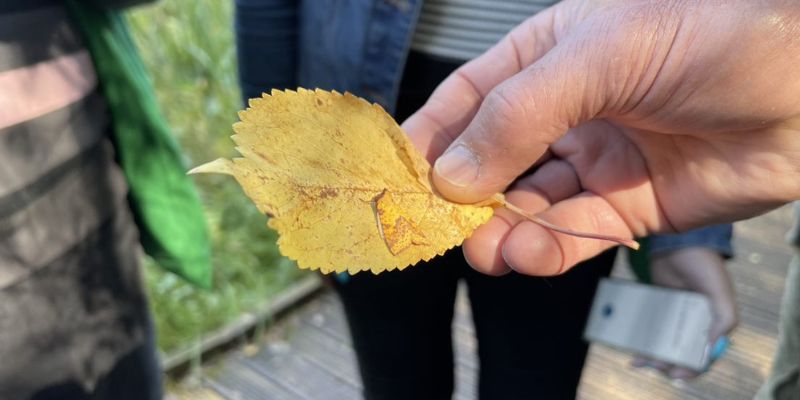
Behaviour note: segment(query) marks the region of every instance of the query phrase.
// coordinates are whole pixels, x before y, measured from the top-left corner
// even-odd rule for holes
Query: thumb
[[[504,191],[506,187],[539,159],[551,144],[565,134],[568,129],[608,111],[611,99],[623,101],[613,104],[624,104],[621,94],[629,81],[636,79],[630,60],[635,59],[627,49],[633,49],[631,37],[616,29],[607,29],[612,22],[597,23],[589,20],[586,27],[580,26],[534,62],[491,89],[482,102],[474,118],[434,164],[433,182],[439,192],[445,197],[460,203],[474,203],[488,198],[495,193]],[[468,79],[478,80],[480,74],[491,72],[473,69],[463,72],[477,75]],[[515,48],[525,48],[525,42],[517,42]],[[520,36],[511,34],[504,40],[511,40]],[[624,82],[615,81],[616,77]],[[492,63],[482,62],[487,66]]]

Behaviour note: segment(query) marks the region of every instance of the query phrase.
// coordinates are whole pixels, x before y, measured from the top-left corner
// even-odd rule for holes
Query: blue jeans
[[[718,252],[726,258],[729,258],[733,256],[732,240],[733,228],[732,224],[720,224],[697,229],[678,234],[653,235],[648,238],[648,252],[651,255],[678,250],[689,247],[701,247],[711,249]]]

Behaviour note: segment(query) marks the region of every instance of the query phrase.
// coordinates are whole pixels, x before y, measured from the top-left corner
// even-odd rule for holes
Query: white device
[[[630,281],[614,279],[602,279],[597,290],[584,335],[587,340],[600,343],[631,352],[699,371],[706,369],[709,363],[710,346],[709,341],[709,331],[713,318],[710,303],[706,297],[697,293],[641,284]]]

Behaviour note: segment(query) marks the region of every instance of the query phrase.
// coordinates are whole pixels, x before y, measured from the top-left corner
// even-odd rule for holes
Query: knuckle
[[[501,85],[490,92],[487,96],[484,102],[484,106],[490,114],[498,123],[507,124],[511,124],[519,120],[524,113],[523,107],[522,107],[515,90],[511,87],[507,85]]]
[[[485,135],[478,140],[485,142],[476,144],[490,146],[497,149],[501,148],[503,152],[513,150],[519,147],[520,141],[526,141],[525,137],[519,137],[521,132],[525,132],[524,128],[530,124],[526,119],[526,107],[516,89],[507,85],[501,85],[491,91],[486,97],[482,106],[487,118],[481,119],[487,126],[481,127]]]

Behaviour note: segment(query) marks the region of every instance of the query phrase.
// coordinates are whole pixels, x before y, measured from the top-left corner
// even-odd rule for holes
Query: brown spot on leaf
[[[337,189],[333,188],[325,188],[320,192],[319,197],[322,199],[334,198],[338,196],[339,193]]]

